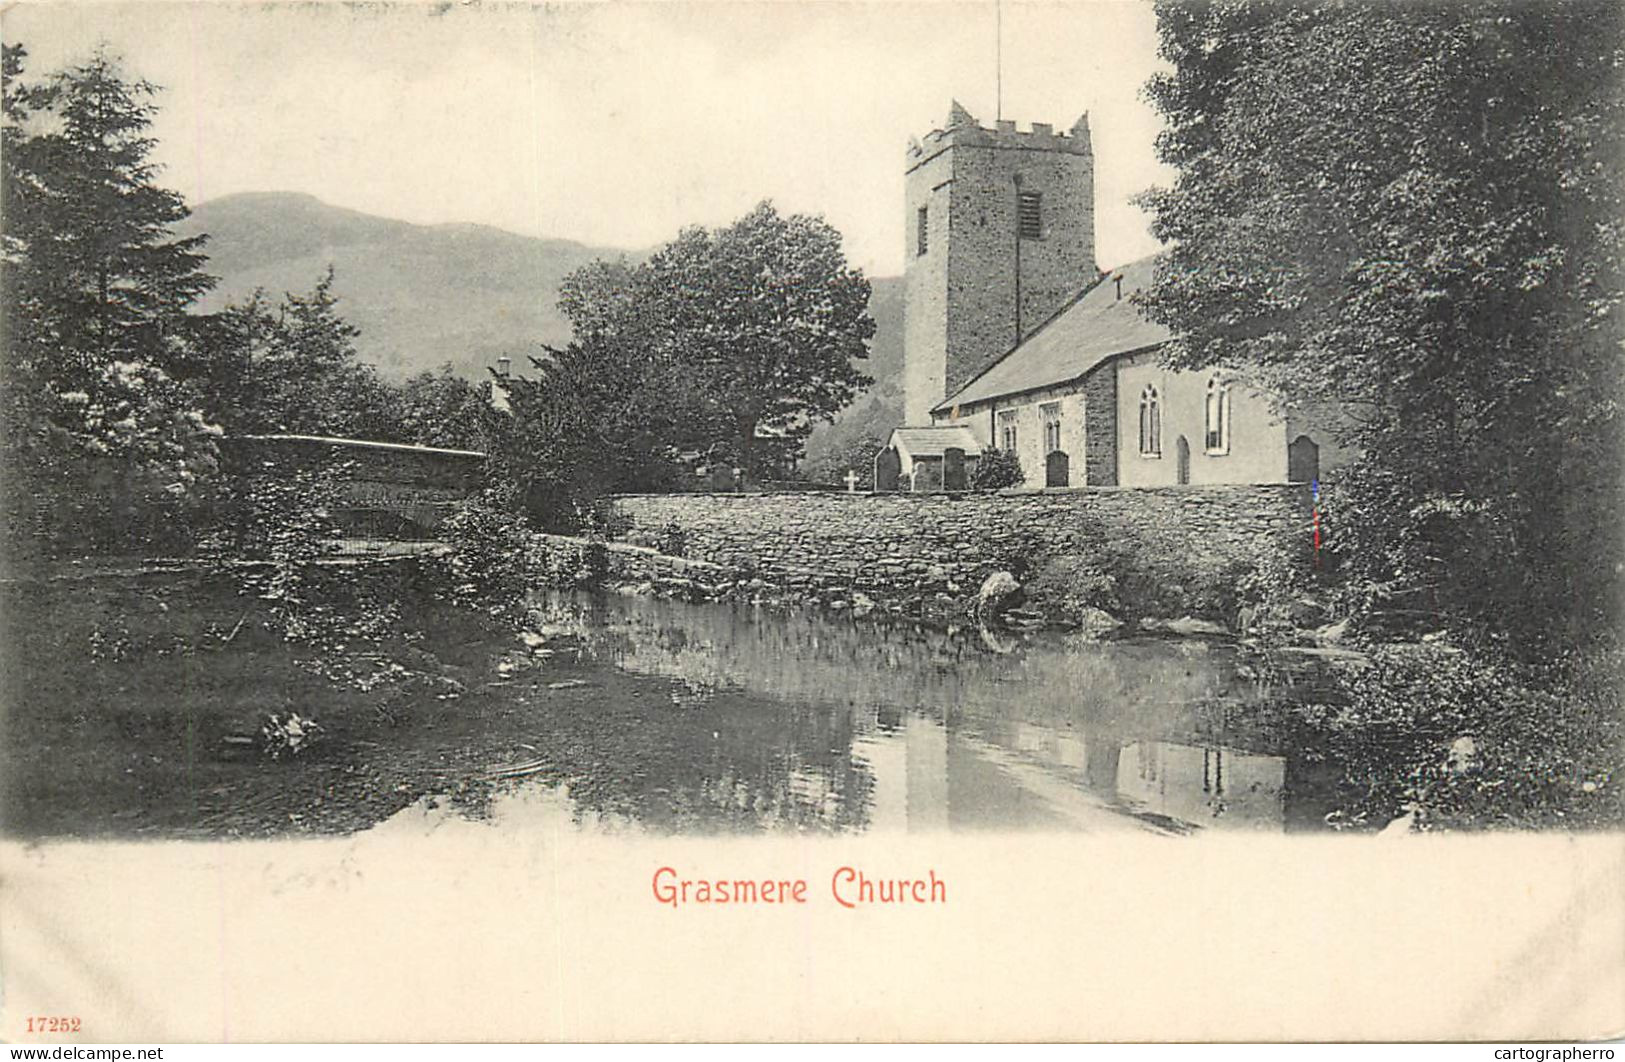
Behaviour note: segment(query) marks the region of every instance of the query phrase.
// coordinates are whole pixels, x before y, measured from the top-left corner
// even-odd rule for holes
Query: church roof
[[[941,410],[1075,381],[1113,356],[1157,346],[1171,338],[1170,330],[1146,318],[1131,301],[1129,295],[1150,285],[1156,257],[1152,256],[1105,273],[1101,279],[958,392],[934,408]]]
[[[935,426],[931,427],[900,427],[894,429],[887,444],[915,458],[926,457],[942,457],[946,449],[956,447],[964,451],[967,456],[981,455],[983,448],[971,431],[965,426]]]

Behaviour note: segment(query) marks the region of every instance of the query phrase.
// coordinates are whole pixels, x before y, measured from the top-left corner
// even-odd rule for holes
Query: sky
[[[988,126],[999,108],[997,61],[1002,21],[1003,113],[1024,128],[1036,120],[1064,129],[1089,111],[1096,160],[1097,258],[1107,268],[1145,255],[1157,247],[1130,196],[1173,175],[1156,162],[1152,143],[1160,124],[1141,89],[1158,64],[1150,0],[976,3],[832,2],[477,4],[25,3],[0,13],[0,36],[29,50],[28,74],[41,75],[81,60],[104,41],[130,73],[162,86],[154,129],[162,182],[196,203],[240,191],[302,191],[339,206],[420,223],[473,222],[522,233],[632,249],[653,247],[689,224],[723,225],[767,197],[784,212],[820,213],[842,232],[849,259],[873,275],[898,275],[904,259],[903,158],[908,139],[941,126],[955,97]]]

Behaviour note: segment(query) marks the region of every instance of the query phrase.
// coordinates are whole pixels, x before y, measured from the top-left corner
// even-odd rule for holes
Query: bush
[[[1338,672],[1328,695],[1282,708],[1308,731],[1309,739],[1343,767],[1343,801],[1331,822],[1346,826],[1381,826],[1409,811],[1422,829],[1510,826],[1618,827],[1625,818],[1624,761],[1618,648],[1562,660],[1538,673],[1440,643],[1382,647],[1372,654],[1370,666]]]
[[[530,530],[523,517],[500,507],[492,498],[478,498],[465,503],[442,525],[441,536],[450,548],[444,559],[452,599],[495,613],[517,609],[530,589],[532,578],[532,539]]]
[[[970,487],[980,490],[995,490],[1022,485],[1025,479],[1019,459],[1014,452],[991,448],[983,452],[973,468],[970,478]]]
[[[1120,609],[1117,578],[1098,557],[1067,554],[1048,558],[1042,562],[1026,585],[1031,600],[1049,613],[1066,622],[1077,623],[1088,609],[1100,609],[1116,615]]]

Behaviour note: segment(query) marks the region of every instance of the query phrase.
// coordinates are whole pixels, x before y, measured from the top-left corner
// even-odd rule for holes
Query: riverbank
[[[1248,669],[1285,693],[1254,706],[1251,721],[1261,730],[1294,735],[1292,741],[1341,766],[1340,796],[1330,824],[1360,830],[1536,828],[1613,829],[1625,823],[1625,716],[1620,689],[1621,655],[1601,648],[1533,666],[1454,643],[1441,632],[1401,641],[1338,618],[1305,580],[1279,576],[1277,566],[1202,572],[1183,565],[1158,584],[1155,564],[1125,564],[1122,554],[1057,558],[1004,580],[1001,614],[989,620],[983,588],[935,581],[930,574],[872,597],[838,571],[814,578],[673,556],[646,545],[540,535],[536,541],[537,566],[556,585],[590,583],[629,593],[688,601],[737,601],[775,609],[812,609],[828,615],[880,615],[946,629],[972,625],[994,647],[1027,630],[1061,629],[1089,643],[1152,635],[1178,641],[1212,639],[1235,644]],[[1140,602],[1137,611],[1121,607],[1125,598]]]
[[[235,837],[354,832],[430,799],[477,818],[527,786],[554,789],[576,813],[662,831],[863,830],[888,821],[886,808],[940,806],[944,823],[1095,823],[1101,809],[1166,833],[1255,821],[1287,829],[1615,828],[1622,820],[1617,673],[1582,658],[1544,685],[1442,641],[1374,647],[1365,658],[1315,656],[1223,636],[1091,632],[968,623],[960,601],[938,621],[849,604],[798,601],[701,563],[637,547],[537,540],[523,550],[311,565],[93,565],[4,584],[5,732],[0,748],[0,831],[20,837]],[[897,805],[884,795],[901,762],[908,778],[944,780]],[[531,591],[597,576],[599,592]]]
[[[1251,687],[1223,655],[1160,642],[1078,647],[1051,633],[990,638],[972,627],[952,632],[889,619],[761,608],[736,601],[694,604],[626,594],[533,596],[521,622],[444,600],[450,587],[416,560],[350,568],[334,581],[306,572],[302,623],[291,625],[283,602],[244,592],[237,574],[212,569],[132,571],[7,583],[7,679],[1,829],[18,837],[246,837],[355,832],[429,799],[476,818],[547,789],[578,815],[662,833],[987,828],[1189,830],[1202,825],[1284,829],[1289,762],[1250,738],[1216,744],[1224,710]],[[1263,785],[1210,807],[1200,772],[1211,757],[1222,757],[1227,778],[1250,774]],[[1318,823],[1295,794],[1290,822]]]

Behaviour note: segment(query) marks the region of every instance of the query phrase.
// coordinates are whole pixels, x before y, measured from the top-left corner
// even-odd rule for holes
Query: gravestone
[[[1289,444],[1288,453],[1288,481],[1296,483],[1310,483],[1319,479],[1319,447],[1308,435],[1300,435]]]
[[[899,453],[894,448],[887,448],[880,451],[874,458],[874,483],[876,491],[895,491],[899,489],[899,479],[901,463]]]
[[[932,459],[917,459],[914,463],[912,486],[913,492],[929,492],[943,489],[943,469],[941,461]]]
[[[1045,487],[1064,487],[1069,486],[1069,458],[1066,452],[1059,450],[1053,450],[1046,456],[1045,467]]]
[[[955,447],[949,447],[944,450],[942,469],[943,488],[949,491],[963,491],[969,488],[965,465],[965,450]]]

